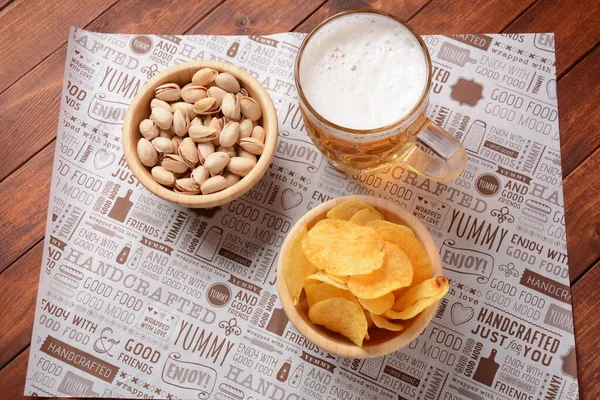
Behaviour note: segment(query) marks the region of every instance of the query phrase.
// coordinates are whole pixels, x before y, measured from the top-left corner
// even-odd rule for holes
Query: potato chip
[[[325,282],[331,285],[341,289],[348,290],[347,282],[348,278],[347,276],[337,276],[328,274],[324,271],[318,270],[318,271],[306,277],[305,280],[311,280]]]
[[[328,283],[319,282],[319,283],[308,285],[304,287],[306,295],[307,303],[309,307],[321,301],[331,298],[342,298],[350,301],[358,305],[360,304],[354,295],[350,292],[328,284]]]
[[[373,211],[377,212],[371,205],[355,200],[351,199],[343,202],[332,208],[327,214],[327,218],[331,219],[350,220],[351,217],[359,211],[365,209],[369,209]]]
[[[391,292],[381,297],[373,299],[366,299],[358,298],[358,301],[362,306],[364,308],[371,313],[375,314],[380,315],[391,308],[395,301],[395,297]]]
[[[449,284],[447,278],[440,276],[441,277],[431,278],[412,288],[404,294],[404,296],[397,300],[393,308],[385,312],[384,316],[391,319],[400,319],[404,320],[412,318],[422,311],[436,302],[448,292]],[[410,300],[415,300],[409,306],[398,311],[395,310],[396,304],[400,303],[397,309],[402,305],[408,304]],[[430,281],[436,281],[435,285],[431,285]],[[415,297],[418,295],[422,297]]]
[[[307,230],[306,226],[303,226],[294,239],[286,256],[285,257],[283,265],[283,274],[287,285],[294,302],[294,305],[297,305],[304,283],[304,277],[317,271],[317,268],[312,264],[307,259],[302,248],[302,243],[307,234]]]
[[[325,219],[318,222],[308,233],[301,244],[307,259],[314,265],[328,273],[334,275],[342,276],[346,275],[367,274],[382,267],[384,258],[383,241],[372,228],[364,227],[343,220],[333,219]]]
[[[413,267],[413,280],[411,284],[414,285],[432,277],[433,273],[431,262],[423,246],[410,228],[400,225],[390,223],[386,221],[371,221],[367,226],[372,227],[376,227],[377,234],[384,240],[398,244],[411,260]],[[385,224],[380,223],[385,222]]]
[[[348,300],[340,298],[330,298],[317,303],[310,307],[308,313],[309,318],[314,324],[321,325],[335,332],[339,332],[361,348],[366,335],[368,327],[365,315],[361,307]]]
[[[378,211],[369,209],[362,209],[354,214],[349,221],[358,225],[364,226],[368,223],[372,221],[379,220],[383,220],[383,216]]]
[[[348,288],[356,297],[364,299],[372,299],[381,297],[397,289],[410,285],[413,278],[413,270],[411,262],[406,254],[399,245],[389,242],[384,242],[384,248],[385,254],[383,267],[372,272],[366,275],[354,275],[350,277],[347,283]]]
[[[404,330],[404,326],[403,325],[392,322],[383,317],[379,315],[373,314],[371,314],[371,316],[372,320],[375,325],[376,326],[380,328],[392,331],[400,331]]]

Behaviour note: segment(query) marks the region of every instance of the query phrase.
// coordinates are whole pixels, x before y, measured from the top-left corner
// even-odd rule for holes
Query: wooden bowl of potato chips
[[[299,220],[290,231],[282,246],[278,263],[277,278],[278,291],[285,312],[295,328],[310,341],[326,351],[346,358],[371,358],[385,355],[405,347],[424,330],[433,317],[439,301],[449,290],[449,282],[444,276],[438,250],[429,232],[417,218],[393,203],[373,196],[349,196],[330,200],[312,209]]]

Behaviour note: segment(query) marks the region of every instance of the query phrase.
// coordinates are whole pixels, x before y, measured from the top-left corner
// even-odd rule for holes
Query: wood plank
[[[0,391],[3,399],[19,399],[23,398],[26,376],[28,357],[29,359],[29,348],[27,348],[7,366],[0,371]],[[48,396],[48,394],[42,394],[40,391],[40,396]]]
[[[600,308],[600,292],[598,288],[600,284],[600,261],[574,285],[571,292],[572,296],[573,313],[576,339],[578,377],[580,389],[580,399],[600,399],[600,359],[597,352],[600,347],[600,319],[597,312]]]
[[[553,1],[539,1],[524,13],[507,28],[506,32],[518,33],[529,32],[555,32],[555,47],[557,63],[557,75],[560,76],[567,69],[577,62],[584,54],[597,45],[600,40],[600,21],[597,17],[600,13],[600,1],[576,2],[569,0],[555,0]]]
[[[238,0],[234,2],[226,2],[217,10],[190,30],[187,34],[245,35],[256,34],[264,35],[288,31],[309,15],[316,8],[321,4],[323,0],[306,0],[302,1],[290,0]]]
[[[598,47],[558,81],[559,122],[560,120],[561,143],[562,173],[565,178],[600,145],[600,136],[597,132],[600,121],[600,111],[596,103],[600,97],[600,70],[598,66],[600,62],[600,47]]]
[[[600,258],[600,175],[597,170],[600,163],[600,149],[598,149],[572,172],[563,182],[565,201],[565,210],[567,226],[567,233],[570,277],[572,282],[578,277],[593,263]]]
[[[299,26],[294,30],[300,32],[309,32],[323,20],[337,13],[348,10],[364,8],[371,8],[387,12],[403,19],[408,20],[414,16],[420,8],[427,4],[429,0],[412,0],[397,2],[391,2],[383,0],[330,0],[321,7]]]
[[[55,52],[7,90],[0,95],[0,133],[0,172],[0,181],[49,143],[56,135],[56,123],[58,114],[66,51],[66,45]],[[211,0],[193,3],[185,0],[180,0],[147,2],[142,0],[122,0],[86,28],[91,30],[113,32],[135,32],[172,33],[185,31],[210,12],[222,0]],[[38,116],[34,118],[23,118],[23,116]],[[66,38],[66,33],[62,33],[61,37]],[[43,118],[38,117],[43,112]],[[21,140],[15,141],[16,136]]]
[[[37,291],[40,273],[40,268],[43,252],[43,242],[40,242],[25,254],[0,276],[0,303],[2,307],[0,314],[0,324],[3,328],[0,332],[0,369],[4,367],[7,362],[29,345],[31,338],[35,308]]]
[[[488,33],[499,32],[528,7],[535,0],[510,0],[502,1],[474,0],[466,2],[451,0],[434,0],[415,16],[411,21],[411,25],[422,34],[478,33]]]
[[[54,143],[44,149],[29,161],[20,169],[0,184],[0,197],[3,201],[0,204],[0,243],[2,243],[2,250],[0,254],[0,272],[4,271],[11,263],[42,238],[45,231],[54,149]]]
[[[67,41],[67,34],[71,25],[82,26],[86,25],[111,6],[117,0],[88,0],[83,7],[79,0],[65,0],[61,1],[49,0],[39,0],[35,1],[19,1],[0,14],[0,37],[11,39],[0,41],[0,54],[6,55],[0,59],[0,93],[50,54],[52,53]]]

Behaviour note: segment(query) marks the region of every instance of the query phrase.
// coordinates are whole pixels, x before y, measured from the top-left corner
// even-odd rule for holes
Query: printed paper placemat
[[[437,183],[397,166],[384,173],[362,177],[348,176],[331,167],[308,139],[299,110],[293,78],[294,59],[304,34],[288,33],[269,36],[170,36],[106,34],[72,29],[68,47],[45,244],[25,394],[43,396],[92,396],[133,398],[270,400],[317,399],[578,399],[578,390],[565,235],[553,34],[456,35],[423,37],[433,58],[433,83],[428,115],[463,143],[469,154],[468,167],[454,183]],[[436,240],[451,287],[428,328],[404,350],[380,358],[365,360],[343,359],[319,350],[295,330],[282,311],[275,285],[277,252],[289,228],[308,210],[330,198],[349,194],[369,194],[385,198],[409,210],[426,225]],[[127,168],[120,142],[121,126],[127,107],[143,83],[170,65],[198,59],[228,61],[247,68],[269,91],[277,109],[280,127],[276,154],[266,176],[248,194],[226,205],[208,210],[190,210],[162,201],[143,188]]]

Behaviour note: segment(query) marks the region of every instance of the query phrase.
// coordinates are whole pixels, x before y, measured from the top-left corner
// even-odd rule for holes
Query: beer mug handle
[[[455,180],[462,172],[466,166],[467,158],[466,149],[451,135],[429,119],[427,119],[420,131],[416,136],[415,142],[410,150],[404,154],[401,160],[409,169],[437,181],[447,182]]]

